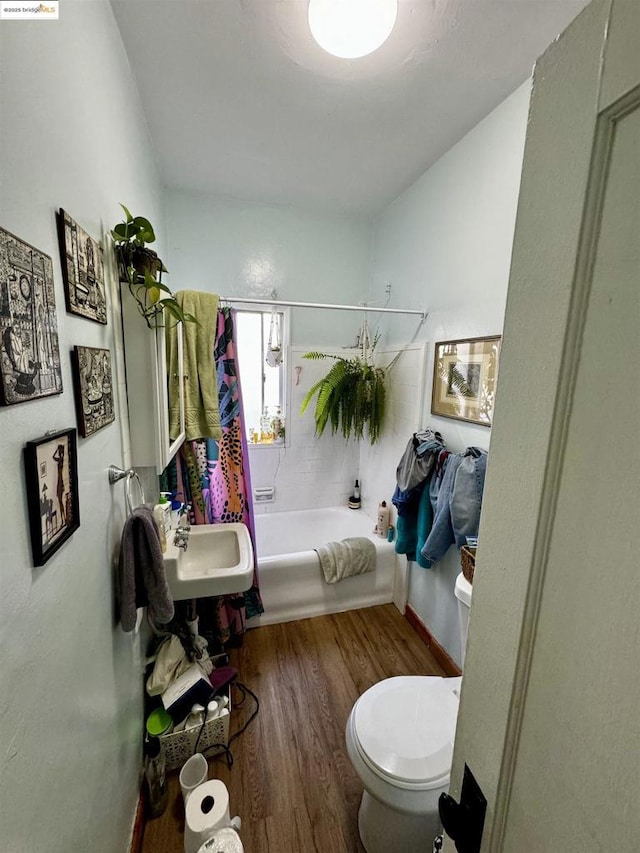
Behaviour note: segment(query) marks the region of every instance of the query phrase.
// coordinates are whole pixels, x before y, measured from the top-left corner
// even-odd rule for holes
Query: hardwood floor
[[[344,739],[346,720],[357,697],[374,683],[391,675],[445,674],[411,626],[392,604],[249,630],[242,648],[231,651],[231,663],[239,670],[238,680],[246,684],[261,702],[258,716],[231,746],[234,763],[230,770],[221,757],[209,758],[209,778],[220,778],[229,788],[231,813],[242,818],[241,835],[246,853],[364,853],[358,837],[357,815],[362,789],[348,759]],[[177,772],[170,774],[170,802],[164,815],[145,824],[142,853],[183,853],[184,814]],[[242,707],[232,709],[231,735],[241,727],[255,705],[249,696]]]

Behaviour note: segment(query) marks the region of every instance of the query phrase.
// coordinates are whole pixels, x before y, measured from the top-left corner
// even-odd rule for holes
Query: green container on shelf
[[[149,714],[146,723],[146,729],[149,736],[156,737],[169,733],[173,727],[173,721],[171,717],[164,708],[157,708]]]

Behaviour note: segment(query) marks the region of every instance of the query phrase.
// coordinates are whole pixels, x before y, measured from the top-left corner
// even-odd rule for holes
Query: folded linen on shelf
[[[315,549],[324,575],[325,583],[332,584],[346,578],[374,571],[376,567],[376,549],[374,544],[368,537],[351,537],[340,541],[327,543],[319,548]]]

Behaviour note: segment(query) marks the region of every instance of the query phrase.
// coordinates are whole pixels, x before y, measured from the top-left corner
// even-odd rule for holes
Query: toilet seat
[[[439,789],[448,784],[452,758],[459,699],[460,678],[445,678],[429,676],[400,676],[383,680],[374,685],[357,700],[350,715],[348,726],[348,744],[372,774],[393,788],[417,792]]]
[[[368,853],[387,853],[391,849],[405,853],[423,853],[426,843],[442,831],[438,808],[439,796],[448,789],[455,734],[461,678],[443,678],[436,676],[400,676],[383,680],[366,691],[354,704],[346,726],[346,744],[348,755],[364,788],[358,814],[358,828],[361,841]]]

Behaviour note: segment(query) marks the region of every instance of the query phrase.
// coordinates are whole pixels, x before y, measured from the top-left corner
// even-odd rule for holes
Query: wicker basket
[[[476,553],[476,547],[462,546],[460,550],[462,571],[465,578],[472,585],[474,576]]]
[[[160,736],[166,764],[166,769],[171,770],[179,768],[193,755],[196,748],[196,742],[200,727],[187,731],[173,732]],[[205,724],[197,744],[197,752],[203,752],[215,744],[228,745],[229,735],[230,713],[220,717],[214,718]],[[206,751],[207,756],[215,755],[222,751],[222,746]],[[231,708],[229,703],[229,712]]]

